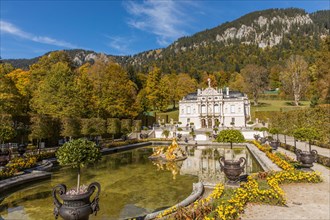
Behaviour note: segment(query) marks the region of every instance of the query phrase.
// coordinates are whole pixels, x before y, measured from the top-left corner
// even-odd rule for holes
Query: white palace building
[[[246,127],[247,120],[250,118],[250,103],[246,94],[234,91],[229,91],[229,88],[223,89],[215,89],[210,86],[210,80],[208,80],[208,88],[204,89],[198,89],[196,93],[191,93],[184,97],[179,103],[179,121],[184,125],[189,125],[193,124],[196,129],[203,128],[212,128],[218,125],[220,127]]]

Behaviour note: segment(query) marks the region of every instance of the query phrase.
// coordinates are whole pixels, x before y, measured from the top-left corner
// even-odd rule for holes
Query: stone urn
[[[272,148],[272,150],[277,150],[280,145],[280,142],[278,141],[270,141],[270,143],[269,143]]]
[[[260,135],[259,134],[255,134],[253,135],[255,140],[258,141],[260,137]]]
[[[17,150],[17,151],[22,158],[23,156],[26,151],[25,147],[27,146],[23,144],[20,144]]]
[[[86,193],[75,195],[67,195],[67,190],[66,185],[60,184],[53,188],[52,195],[54,202],[55,207],[54,209],[54,213],[56,220],[59,214],[63,219],[68,220],[88,220],[90,214],[95,213],[95,216],[99,210],[99,195],[101,188],[100,183],[94,182],[89,185]],[[90,199],[91,195],[95,192],[97,188],[97,192],[91,203]],[[64,201],[61,204],[56,194],[58,191],[59,197]]]
[[[299,149],[298,148],[295,152],[297,159],[297,161],[301,163],[301,167],[305,168],[309,168],[313,166],[313,162],[316,162],[317,160],[317,156],[318,154],[316,150],[307,151],[303,151]]]
[[[267,140],[266,138],[262,137],[261,139],[260,137],[260,142],[261,144],[265,144]]]
[[[4,151],[6,150],[2,151],[0,149],[0,166],[4,166],[8,163],[10,158],[9,157],[9,151]]]
[[[225,160],[224,156],[223,158],[222,156],[219,161],[221,169],[221,171],[223,171],[228,179],[229,179],[229,183],[234,183],[238,181],[239,179],[240,174],[244,171],[244,167],[246,163],[246,159],[243,157],[242,157],[238,160]]]

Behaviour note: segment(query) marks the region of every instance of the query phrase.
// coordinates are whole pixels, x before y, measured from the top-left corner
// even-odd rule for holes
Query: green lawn
[[[173,111],[163,112],[157,112],[156,115],[156,121],[157,121],[159,117],[161,120],[166,118],[166,114],[168,118],[168,121],[170,121],[171,117],[174,121],[178,121],[179,111],[180,110],[171,110]]]
[[[301,101],[301,105],[297,107],[292,105],[292,101],[286,100],[271,100],[261,99],[263,100],[259,100],[259,104],[258,106],[254,106],[252,105],[253,101],[251,99],[251,114],[254,119],[255,112],[258,111],[286,111],[309,107],[310,107],[310,101]],[[179,111],[177,110],[171,110],[169,109],[173,106],[170,106],[168,111],[166,112],[156,112],[156,121],[157,121],[159,117],[161,120],[164,119],[166,120],[166,114],[169,122],[172,117],[174,121],[178,121]]]
[[[294,106],[292,105],[292,101],[288,100],[269,100],[261,99],[263,100],[259,100],[259,104],[260,105],[256,106],[251,105],[251,113],[251,114],[254,119],[255,112],[260,111],[287,111],[294,110],[302,108],[309,108],[310,106],[310,101],[302,101],[300,102],[300,106]],[[254,102],[251,99],[251,104]]]

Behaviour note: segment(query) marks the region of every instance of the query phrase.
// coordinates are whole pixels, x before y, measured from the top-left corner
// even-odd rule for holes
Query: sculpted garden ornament
[[[149,158],[149,159],[154,160],[173,161],[178,161],[183,160],[187,158],[186,154],[178,145],[175,138],[173,138],[171,145],[165,151],[165,147],[159,147]]]
[[[306,141],[308,141],[309,145],[309,151],[303,151],[299,149],[296,149],[295,153],[297,157],[297,161],[301,162],[301,167],[309,169],[313,166],[313,162],[317,162],[317,151],[311,149],[311,141],[314,140],[319,140],[320,138],[320,134],[313,128],[299,128],[294,131],[294,137],[299,140]]]
[[[60,184],[53,188],[52,195],[54,199],[54,214],[56,218],[60,215],[64,219],[72,220],[75,219],[82,219],[84,220],[89,219],[89,214],[95,213],[95,216],[99,208],[99,195],[101,188],[99,183],[95,182],[90,184],[88,187],[84,185],[80,186],[80,172],[81,168],[88,164],[93,163],[97,161],[101,158],[101,154],[98,149],[95,145],[95,143],[84,139],[77,139],[66,143],[61,147],[60,147],[56,153],[57,159],[60,165],[67,165],[78,170],[77,186],[75,189],[67,190],[67,188],[64,184]],[[91,195],[97,190],[97,193],[91,203],[90,199]],[[61,204],[57,196],[58,191],[59,197],[64,201]]]
[[[228,179],[228,183],[231,184],[238,182],[240,174],[244,171],[244,167],[246,163],[246,158],[242,157],[238,160],[234,160],[234,158],[230,159],[225,159],[225,157],[221,157],[219,161],[221,169],[225,174]],[[227,130],[222,130],[219,134],[217,138],[217,142],[227,143],[231,143],[231,148],[232,150],[232,143],[241,143],[245,141],[244,137],[240,131],[238,130],[229,129]],[[243,163],[242,165],[240,164]]]
[[[9,162],[10,158],[10,154],[9,150],[5,149],[1,149],[0,147],[0,167],[3,166],[4,166]]]

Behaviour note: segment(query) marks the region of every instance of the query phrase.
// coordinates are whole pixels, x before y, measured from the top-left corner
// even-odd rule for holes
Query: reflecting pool
[[[188,159],[179,162],[163,164],[148,160],[148,158],[156,148],[150,147],[143,148],[105,156],[103,156],[101,162],[82,171],[81,182],[87,185],[92,182],[96,181],[101,184],[100,206],[100,210],[96,216],[90,216],[90,219],[123,219],[147,214],[156,210],[171,206],[181,201],[189,195],[192,191],[192,186],[194,182],[215,183],[224,180],[224,175],[220,171],[220,166],[218,161],[221,155],[225,155],[226,159],[230,157],[237,158],[243,156],[247,158],[247,164],[245,168],[245,173],[259,172],[261,169],[250,154],[245,148],[233,149],[234,150],[220,148],[199,146],[182,147],[188,152]],[[9,219],[54,219],[53,212],[53,200],[51,196],[51,191],[54,186],[58,184],[63,183],[70,187],[75,187],[76,183],[76,171],[69,168],[62,168],[54,171],[51,179],[28,185],[19,189],[12,193],[8,192],[0,192],[0,218]]]

